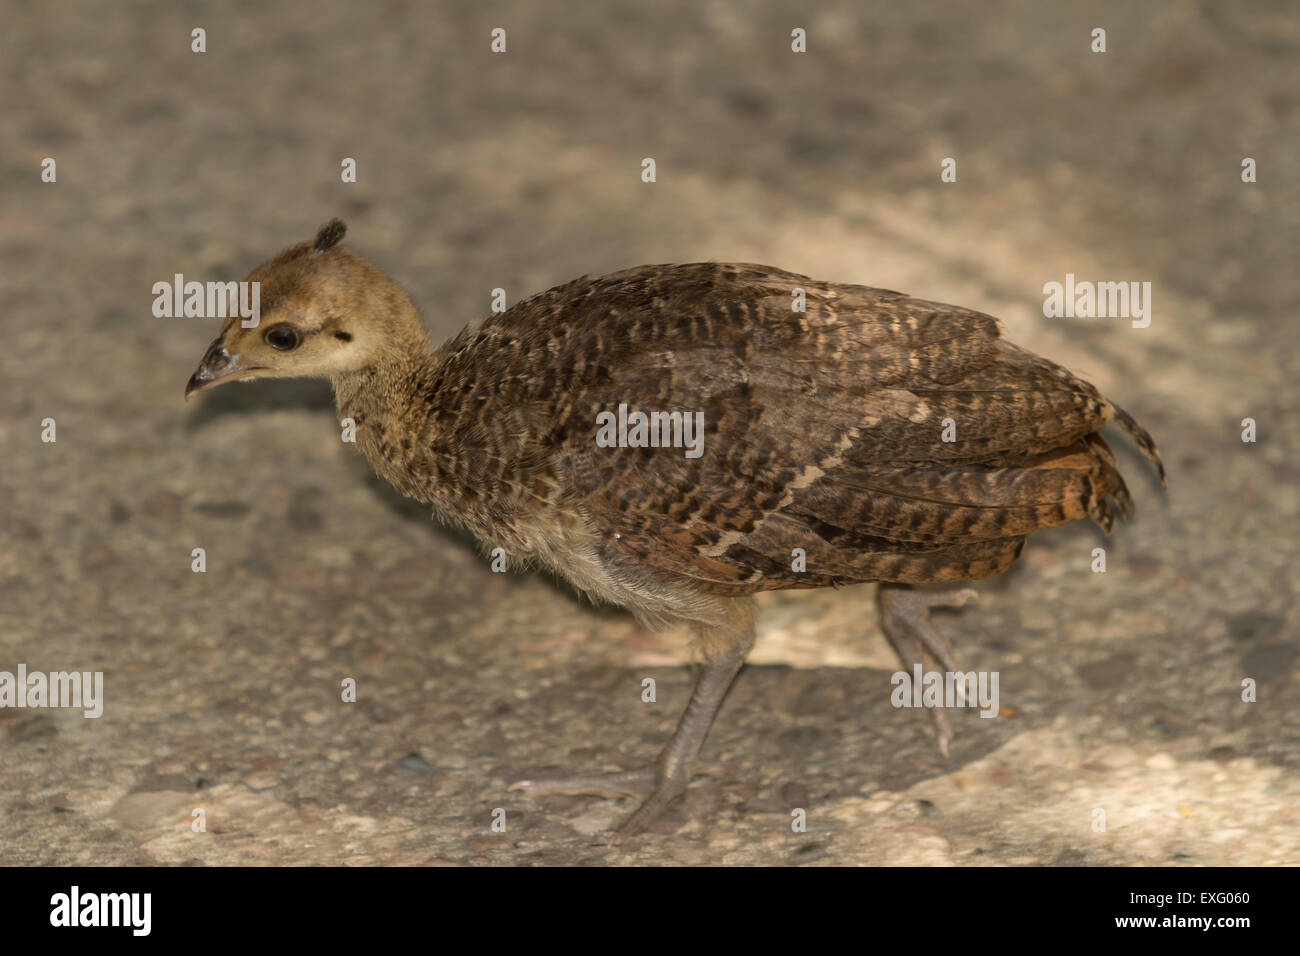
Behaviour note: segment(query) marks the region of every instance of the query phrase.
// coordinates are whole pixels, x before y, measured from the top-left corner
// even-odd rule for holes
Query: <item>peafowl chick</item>
[[[377,472],[404,493],[513,558],[547,566],[595,601],[619,604],[650,628],[690,625],[703,663],[689,702],[659,759],[641,771],[518,781],[512,787],[533,794],[645,795],[616,836],[635,834],[683,792],[712,720],[754,640],[757,591],[879,582],[882,629],[908,668],[959,670],[951,646],[929,621],[929,608],[968,601],[975,591],[913,590],[911,584],[975,581],[1007,570],[1032,531],[1090,517],[1109,533],[1116,516],[1129,514],[1132,500],[1100,429],[1115,423],[1165,476],[1154,441],[1134,419],[1064,368],[1004,340],[998,320],[980,312],[751,264],[650,265],[567,283],[466,328],[434,350],[411,299],[374,265],[341,244],[346,226],[334,219],[313,240],[291,246],[247,276],[260,284],[261,319],[252,329],[230,318],[188,382],[186,396],[232,381],[274,377],[329,378],[341,417],[353,420],[357,443]],[[943,752],[953,733],[948,714],[932,711]]]

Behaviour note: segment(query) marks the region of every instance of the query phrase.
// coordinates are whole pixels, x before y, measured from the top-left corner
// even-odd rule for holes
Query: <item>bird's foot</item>
[[[932,607],[960,607],[979,596],[975,590],[967,588],[956,591],[916,591],[902,588],[882,586],[879,593],[882,629],[908,671],[913,673],[919,664],[923,671],[936,669],[931,664],[936,663],[950,673],[960,672],[951,644],[931,623],[929,613]],[[949,745],[954,733],[947,707],[931,708],[940,753],[946,758],[949,754]]]
[[[541,778],[516,781],[507,788],[511,791],[519,791],[534,796],[563,795],[592,795],[606,797],[637,796],[650,791],[638,808],[621,824],[612,836],[611,842],[615,843],[640,833],[678,797],[684,793],[689,777],[688,772],[662,773],[655,765],[635,770],[603,774],[599,773]]]

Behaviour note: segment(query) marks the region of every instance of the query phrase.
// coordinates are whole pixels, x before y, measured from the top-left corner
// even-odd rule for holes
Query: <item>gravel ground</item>
[[[0,160],[0,669],[103,671],[104,715],[47,709],[0,709],[0,864],[270,863],[1225,864],[1300,864],[1300,681],[1296,637],[1297,392],[1299,19],[1290,3],[709,4],[670,2],[585,5],[579,15],[530,3],[123,3],[93,16],[69,4],[1,2],[5,133]],[[350,222],[349,241],[406,286],[439,336],[487,312],[493,287],[517,299],[574,277],[650,262],[741,259],[956,303],[999,315],[1012,339],[1082,373],[1153,431],[1171,472],[1166,493],[1135,454],[1124,457],[1140,515],[1108,540],[1083,523],[1035,536],[1012,572],[979,585],[981,601],[941,620],[968,667],[1000,672],[1001,717],[960,716],[951,758],[937,754],[925,715],[889,706],[890,653],[876,627],[873,587],[765,596],[758,649],[724,706],[685,803],[627,846],[602,845],[631,802],[508,794],[514,777],[556,766],[629,767],[658,751],[690,689],[690,653],[682,633],[646,634],[619,612],[590,608],[543,576],[494,574],[474,547],[380,484],[338,433],[323,383],[263,382],[182,402],[182,391],[217,323],[152,315],[152,284],[173,277],[232,280],[336,214]],[[1152,283],[1152,323],[1043,317],[1043,284],[1065,277]],[[507,29],[507,53],[489,51],[491,28]],[[1108,52],[1089,52],[1091,29],[1106,28]],[[807,29],[808,53],[790,52],[792,28]],[[641,703],[642,678],[657,679],[658,703]],[[357,183],[339,181],[342,158],[357,159]],[[191,53],[192,28],[207,29],[207,53]],[[1245,156],[1258,161],[1258,183],[1240,181]],[[957,159],[957,182],[939,181],[944,157]],[[1089,570],[1096,547],[1108,548],[1107,573]],[[351,677],[359,700],[340,703],[339,681]],[[807,833],[791,832],[791,809],[807,811]],[[657,160],[657,183],[640,181],[645,156]],[[57,182],[40,181],[43,158],[57,160]],[[1258,422],[1258,442],[1241,441],[1242,419]],[[194,547],[206,549],[206,573],[191,572]]]

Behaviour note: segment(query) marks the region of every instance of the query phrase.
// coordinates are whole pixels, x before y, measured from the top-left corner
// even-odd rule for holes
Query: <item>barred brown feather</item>
[[[652,578],[657,596],[683,589],[726,595],[864,581],[915,582],[975,579],[1004,571],[1032,531],[1089,516],[1109,533],[1116,515],[1130,512],[1132,501],[1099,430],[1113,419],[1159,467],[1154,441],[1132,418],[1060,366],[1006,342],[992,316],[883,290],[833,283],[758,265],[701,263],[642,267],[594,279],[583,278],[538,295],[461,333],[436,352],[421,375],[422,426],[412,447],[398,454],[410,491],[493,541],[551,564],[592,593],[650,613],[632,593]],[[633,409],[705,413],[704,455],[690,460],[675,448],[597,448],[595,416],[622,403]],[[577,572],[569,565],[575,547],[590,551]],[[955,424],[956,441],[944,441],[943,420]],[[806,569],[793,569],[795,548],[806,553]],[[806,312],[791,309],[798,289],[806,298]]]

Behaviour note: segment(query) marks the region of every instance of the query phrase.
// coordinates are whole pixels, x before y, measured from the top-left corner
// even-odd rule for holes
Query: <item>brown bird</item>
[[[253,329],[230,319],[187,384],[186,396],[228,381],[265,377],[325,377],[333,383],[339,415],[355,422],[357,442],[377,472],[399,489],[518,561],[548,566],[594,600],[626,607],[646,626],[691,625],[704,662],[688,705],[656,763],[641,771],[517,782],[528,793],[649,794],[618,832],[634,834],[683,792],[714,715],[754,640],[756,591],[879,582],[883,629],[910,672],[917,663],[959,672],[950,644],[929,623],[930,606],[961,604],[975,592],[913,591],[907,584],[977,580],[1007,570],[1030,532],[1089,516],[1109,533],[1117,512],[1128,515],[1132,500],[1100,429],[1113,421],[1164,471],[1153,440],[1132,418],[1070,372],[1003,339],[998,321],[983,313],[856,285],[825,282],[766,266],[710,263],[646,266],[564,284],[468,327],[434,351],[411,299],[376,267],[341,245],[345,225],[334,219],[313,240],[291,246],[247,276],[260,284],[261,322]],[[953,732],[943,709],[933,711],[942,750]]]

